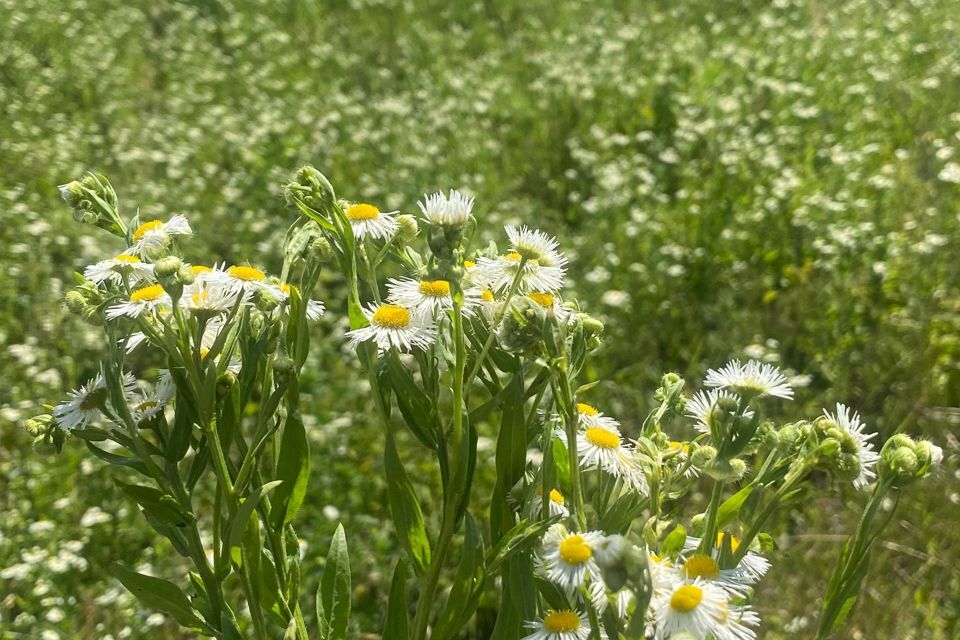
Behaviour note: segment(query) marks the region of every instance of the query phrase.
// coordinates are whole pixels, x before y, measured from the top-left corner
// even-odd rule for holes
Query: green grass
[[[950,170],[960,173],[960,16],[951,0],[739,3],[685,2],[307,2],[194,1],[177,3],[3,0],[0,56],[0,341],[0,570],[12,568],[0,606],[0,637],[117,637],[128,624],[133,638],[179,637],[169,624],[156,631],[105,570],[119,556],[161,566],[172,554],[153,542],[104,472],[75,442],[59,458],[33,451],[17,423],[90,375],[100,348],[95,333],[60,307],[72,273],[115,247],[93,244],[57,196],[56,185],[94,168],[112,179],[127,215],[189,214],[205,250],[219,259],[279,265],[283,232],[291,220],[278,197],[279,185],[303,162],[324,170],[342,195],[410,211],[424,191],[455,186],[475,191],[484,235],[496,238],[503,222],[522,221],[556,233],[573,255],[572,289],[588,311],[604,319],[609,332],[591,375],[603,381],[593,396],[631,430],[639,426],[662,370],[675,370],[693,381],[731,356],[760,355],[808,379],[789,411],[813,416],[837,401],[849,402],[885,437],[905,428],[937,440],[948,454],[941,476],[906,495],[851,622],[851,637],[955,639],[960,598],[956,432],[960,417],[960,189]],[[378,630],[393,543],[386,522],[378,436],[356,365],[343,349],[343,313],[331,313],[316,332],[314,359],[305,387],[314,443],[313,501],[300,517],[308,568],[315,576],[336,521],[329,506],[340,511],[355,555],[357,629]],[[785,518],[773,569],[759,595],[765,638],[808,638],[818,610],[817,597],[863,498],[850,492],[846,501],[799,506]],[[331,274],[316,293],[338,311],[339,280]],[[95,504],[111,515],[111,522],[82,525],[81,516]]]

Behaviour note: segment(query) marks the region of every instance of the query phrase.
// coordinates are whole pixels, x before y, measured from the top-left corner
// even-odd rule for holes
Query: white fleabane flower
[[[833,422],[851,437],[852,441],[855,445],[856,451],[844,451],[844,442],[841,443],[841,450],[846,453],[856,453],[860,463],[860,472],[853,482],[854,488],[863,489],[876,477],[875,466],[879,459],[879,455],[870,441],[878,435],[874,433],[868,433],[864,431],[866,425],[862,423],[859,414],[850,410],[847,406],[837,402],[836,413],[832,414],[824,410],[824,416]]]
[[[358,203],[350,206],[346,209],[345,214],[350,223],[355,237],[361,241],[368,236],[373,239],[387,239],[395,233],[399,225],[394,216],[399,212],[382,212],[374,205],[363,203]]]
[[[602,584],[600,570],[594,557],[594,547],[603,540],[603,534],[598,531],[579,533],[571,533],[561,524],[555,524],[545,533],[543,541],[543,554],[540,560],[547,579],[570,594],[587,585]]]
[[[676,634],[687,633],[699,639],[713,638],[719,639],[718,633],[722,633],[721,624],[729,614],[729,600],[725,591],[710,583],[698,579],[691,582],[677,580],[668,591],[654,598],[651,604],[655,640],[668,640]]]
[[[171,398],[174,396],[176,388],[172,376],[168,370],[161,370],[156,384],[153,390],[148,393],[141,392],[138,399],[134,403],[132,414],[137,423],[145,422],[161,414]]]
[[[144,222],[138,226],[133,235],[133,245],[124,252],[127,254],[134,254],[145,258],[167,246],[171,239],[180,236],[192,235],[193,231],[185,217],[179,214],[172,216],[166,223],[157,219]]]
[[[737,537],[723,532],[718,532],[716,543],[709,556],[698,552],[702,539],[691,535],[685,541],[683,551],[684,561],[679,570],[684,576],[690,579],[698,577],[708,581],[715,582],[730,592],[743,595],[749,587],[759,582],[771,567],[770,562],[762,556],[749,550],[734,568],[721,569],[717,562],[726,536],[730,535],[730,547],[733,552],[737,552],[741,544]]]
[[[552,294],[543,292],[531,292],[526,295],[555,318],[561,323],[569,323],[573,321],[573,312],[569,309],[562,306],[558,297]]]
[[[139,318],[143,313],[154,313],[159,310],[168,309],[172,303],[169,296],[161,286],[156,284],[138,288],[132,292],[127,301],[109,307],[104,314],[109,321],[121,317]]]
[[[442,279],[420,280],[409,278],[400,279],[390,279],[387,284],[388,294],[388,300],[392,303],[409,309],[416,314],[428,318],[434,318],[439,314],[454,308],[450,282]],[[482,302],[480,289],[471,288],[464,291],[463,310],[469,315]]]
[[[705,382],[705,386],[725,389],[729,389],[745,397],[751,397],[772,396],[787,399],[793,399],[793,391],[784,375],[776,367],[752,359],[743,365],[739,360],[733,360],[718,370],[712,369],[708,371]]]
[[[623,443],[622,435],[615,424],[606,424],[602,425],[589,426],[578,432],[576,445],[581,469],[599,469],[621,480],[627,485],[639,493],[646,494],[648,490],[647,481],[642,469],[636,461],[633,450]],[[565,431],[559,429],[556,434],[566,443]]]
[[[576,403],[579,424],[582,428],[595,427],[593,426],[617,429],[620,424],[616,419],[606,415],[601,412],[594,406],[584,403]]]
[[[208,317],[225,313],[231,311],[240,299],[242,304],[246,304],[249,300],[251,294],[250,289],[242,287],[233,287],[221,284],[217,284],[205,279],[196,281],[184,291],[184,295],[182,299],[183,306],[194,315]]]
[[[420,316],[405,307],[393,304],[371,304],[362,310],[370,325],[347,332],[352,347],[364,341],[374,341],[381,352],[395,347],[401,351],[409,351],[413,349],[427,349],[435,340],[435,328],[431,320]]]
[[[129,283],[134,284],[153,276],[154,268],[152,264],[142,262],[137,255],[121,254],[111,258],[100,261],[85,268],[83,273],[84,278],[98,284],[109,282],[120,285],[126,276]]]
[[[67,395],[67,400],[54,407],[52,413],[59,427],[66,431],[85,428],[100,416],[107,399],[107,390],[103,373],[99,373],[77,389],[70,391]],[[123,377],[123,391],[126,396],[132,395],[136,385],[136,379],[130,373],[125,373]]]
[[[591,628],[587,618],[581,613],[571,610],[555,610],[547,613],[542,620],[526,622],[525,626],[533,632],[528,635],[521,640],[588,640]]]
[[[712,413],[718,402],[722,399],[728,399],[738,404],[741,400],[736,394],[720,389],[712,389],[705,391],[699,391],[690,398],[686,404],[687,416],[696,420],[695,429],[699,432],[707,434],[711,432]],[[747,420],[752,419],[753,411],[745,411],[743,415]]]
[[[487,288],[498,292],[509,288],[520,272],[518,289],[522,292],[537,291],[548,293],[558,293],[565,285],[565,258],[561,264],[548,264],[535,260],[523,261],[522,255],[514,250],[504,255],[496,258],[478,257],[475,275],[471,274],[475,281],[487,283]],[[519,270],[522,263],[523,271]]]
[[[448,197],[440,192],[425,196],[423,201],[417,203],[426,219],[437,225],[458,227],[464,225],[469,220],[474,202],[473,198],[467,196],[456,190],[451,189]]]
[[[553,517],[560,516],[566,518],[569,514],[569,510],[566,506],[564,496],[556,489],[549,490],[548,507],[548,516]],[[535,517],[539,517],[541,513],[543,504],[542,497],[542,485],[536,485],[535,494],[531,502],[531,512]]]
[[[534,261],[543,266],[564,267],[568,260],[559,251],[559,241],[541,231],[522,226],[518,228],[507,224],[505,229],[511,244],[512,251],[529,260]]]
[[[236,290],[242,290],[251,296],[260,292],[276,302],[284,298],[279,288],[267,282],[265,272],[255,267],[243,265],[234,265],[224,269],[222,265],[208,272],[204,272],[202,278],[218,286]]]

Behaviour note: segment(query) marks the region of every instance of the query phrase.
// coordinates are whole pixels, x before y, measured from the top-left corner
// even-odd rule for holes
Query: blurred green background
[[[572,258],[571,291],[608,329],[590,375],[604,381],[590,397],[635,432],[663,370],[677,371],[697,387],[706,369],[739,355],[774,362],[790,372],[799,391],[784,416],[810,418],[839,400],[850,403],[885,437],[899,429],[922,434],[945,446],[946,461],[938,477],[911,491],[885,537],[849,630],[850,638],[953,639],[960,637],[960,490],[957,467],[960,399],[960,10],[955,0],[777,0],[770,2],[485,0],[477,2],[345,0],[186,0],[180,1],[0,0],[0,514],[0,638],[185,638],[174,626],[138,606],[106,572],[109,562],[120,558],[165,572],[173,554],[155,542],[135,511],[115,494],[108,472],[74,443],[54,458],[31,450],[21,421],[93,374],[101,347],[99,332],[67,314],[60,304],[73,272],[120,247],[73,222],[55,187],[93,169],[111,178],[126,216],[159,217],[185,212],[197,230],[192,255],[278,267],[284,230],[293,219],[279,200],[279,186],[300,164],[312,163],[327,174],[341,195],[411,212],[423,192],[456,187],[475,193],[483,236],[500,239],[505,222],[523,222],[556,234]],[[316,292],[332,310],[316,330],[306,390],[314,464],[310,502],[299,519],[309,583],[315,580],[336,522],[345,522],[354,564],[356,634],[378,631],[393,550],[380,469],[380,440],[354,360],[343,345],[344,323],[336,273]],[[849,492],[784,516],[773,568],[757,595],[764,639],[812,636],[822,587],[864,497]]]

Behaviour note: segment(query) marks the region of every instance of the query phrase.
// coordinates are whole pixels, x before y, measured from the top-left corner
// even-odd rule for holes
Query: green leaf
[[[317,594],[317,610],[319,625],[319,640],[345,640],[351,605],[351,576],[345,534],[341,523],[337,528],[330,546]]]
[[[717,514],[717,527],[721,529],[727,526],[737,515],[745,500],[750,496],[754,489],[754,485],[747,485],[738,491],[720,505]]]
[[[147,607],[168,614],[185,627],[200,630],[213,636],[210,629],[200,620],[188,599],[179,588],[171,582],[132,571],[119,564],[113,564],[112,569],[113,575],[119,579],[123,585]]]
[[[397,358],[395,354],[383,359],[378,375],[381,385],[392,390],[405,423],[417,439],[431,450],[437,447],[437,434],[439,430],[439,424],[431,402],[404,365]]]
[[[261,499],[282,483],[279,479],[265,484],[252,492],[244,499],[239,508],[232,518],[228,530],[229,531],[227,541],[229,549],[241,545],[244,530],[246,527],[247,523]]]
[[[408,640],[408,621],[406,587],[407,569],[406,564],[402,558],[397,563],[393,576],[387,606],[387,611],[383,634],[383,638],[391,640]]]
[[[483,589],[486,572],[484,568],[484,543],[478,527],[473,517],[468,513],[465,517],[465,535],[458,568],[449,597],[434,626],[431,637],[440,640],[455,637],[464,627],[477,608]]]
[[[660,553],[664,557],[674,557],[682,550],[687,538],[687,533],[684,525],[678,525],[665,537]]]
[[[387,480],[387,489],[392,518],[400,541],[406,551],[417,574],[421,575],[430,562],[431,551],[424,526],[421,508],[405,469],[398,455],[392,432],[387,432],[384,456],[384,463]]]
[[[490,508],[490,522],[491,544],[495,543],[514,525],[515,513],[508,501],[509,494],[513,488],[524,476],[527,446],[527,438],[524,405],[523,369],[520,368],[509,384],[502,402],[501,423],[497,443],[495,462],[497,476]]]
[[[271,523],[274,529],[280,530],[294,519],[304,500],[307,488],[309,472],[309,457],[308,444],[303,423],[298,413],[293,413],[287,416],[282,436],[277,464],[277,479],[283,482],[276,491],[270,514]]]
[[[109,463],[133,469],[145,476],[151,477],[145,465],[139,458],[111,453],[100,448],[88,441],[85,442],[88,449],[97,457]]]
[[[121,491],[138,503],[148,518],[154,519],[162,523],[182,528],[194,520],[194,515],[186,511],[171,497],[152,487],[141,485],[131,484],[115,479],[115,483]]]

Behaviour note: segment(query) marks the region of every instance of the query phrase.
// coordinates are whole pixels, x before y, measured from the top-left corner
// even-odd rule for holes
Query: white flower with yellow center
[[[616,426],[607,424],[603,425],[589,426],[578,432],[576,445],[581,470],[599,469],[619,479],[636,491],[646,495],[648,488],[646,478],[630,447],[624,444],[622,435]],[[565,431],[558,430],[558,436],[565,441]]]
[[[746,592],[747,588],[759,582],[771,567],[770,562],[762,556],[749,550],[735,567],[721,570],[717,562],[726,536],[730,535],[730,549],[735,553],[740,549],[740,541],[736,536],[718,531],[715,545],[710,556],[698,552],[701,542],[701,538],[690,536],[686,538],[683,551],[685,560],[680,569],[681,573],[690,579],[698,577],[716,582],[733,593],[741,594]]]
[[[700,640],[710,639],[720,640],[721,624],[729,615],[729,600],[727,594],[717,586],[703,580],[697,579],[691,582],[685,581],[676,581],[668,590],[652,599],[651,606],[655,640],[668,640],[676,634],[687,633]]]
[[[541,292],[531,292],[526,295],[549,314],[562,323],[568,323],[573,321],[573,311],[561,305],[559,297],[549,293]]]
[[[100,417],[107,400],[107,390],[103,373],[99,373],[77,389],[68,392],[66,400],[53,408],[52,413],[58,426],[65,431],[70,431],[84,428]],[[136,385],[136,380],[130,373],[125,373],[123,377],[123,391],[125,396],[133,395]]]
[[[586,617],[581,613],[571,610],[554,610],[547,613],[542,620],[526,622],[525,626],[533,632],[521,639],[523,640],[588,640],[591,628]]]
[[[319,320],[325,312],[325,306],[322,301],[309,299],[311,300],[306,300],[306,310],[305,315],[308,320],[313,321]],[[283,300],[287,301],[292,291],[295,290],[299,293],[299,289],[288,283],[282,283],[277,288]]]
[[[849,435],[857,451],[844,451],[844,453],[855,453],[860,461],[860,472],[853,482],[854,488],[863,489],[876,477],[875,466],[879,459],[879,455],[870,441],[878,435],[874,433],[867,433],[858,413],[852,411],[845,405],[838,403],[836,407],[836,413],[832,414],[824,410],[824,416]]]
[[[540,563],[548,580],[571,594],[585,586],[602,584],[602,579],[594,554],[594,546],[602,542],[603,534],[598,531],[579,533],[571,533],[561,524],[555,524],[545,533],[543,541],[543,554],[540,558]]]
[[[280,301],[284,297],[280,289],[267,281],[266,273],[258,268],[246,265],[234,265],[224,269],[222,265],[204,274],[201,279],[206,280],[215,285],[236,291],[241,290],[251,295],[261,293],[275,301]]]
[[[743,365],[739,360],[733,360],[718,370],[712,369],[708,371],[705,381],[705,386],[731,390],[742,396],[749,398],[754,397],[771,396],[786,399],[793,399],[793,391],[786,378],[776,367],[752,359]]]
[[[425,218],[435,225],[458,227],[463,226],[469,220],[474,202],[473,197],[468,197],[457,190],[451,189],[447,197],[441,192],[425,196],[423,201],[417,203]]]
[[[578,421],[581,428],[598,427],[618,429],[621,424],[614,418],[606,415],[601,412],[594,406],[584,403],[577,403],[576,408],[578,417]]]
[[[124,253],[138,255],[142,258],[146,258],[167,246],[172,238],[192,235],[192,229],[184,215],[173,215],[167,222],[155,219],[141,223],[134,232],[132,245]]]
[[[391,279],[387,282],[388,299],[391,303],[404,307],[421,316],[428,318],[432,318],[453,308],[453,301],[450,282],[442,279],[430,279],[420,280],[409,278]],[[477,289],[469,289],[464,291],[463,311],[469,315],[481,302],[481,292]]]
[[[711,434],[712,416],[713,412],[720,400],[731,400],[739,405],[740,398],[735,394],[719,389],[711,389],[704,391],[699,391],[690,398],[686,405],[687,416],[696,420],[695,428],[699,433]],[[753,417],[753,411],[745,411],[743,415],[748,420]]]
[[[559,251],[559,241],[541,231],[522,226],[518,228],[508,224],[505,229],[511,244],[511,250],[530,261],[535,261],[542,266],[558,267],[563,268],[568,261]]]
[[[564,518],[569,516],[569,510],[565,503],[565,499],[561,492],[554,488],[549,491],[548,510],[549,517],[554,517],[559,516]],[[531,511],[535,519],[541,515],[543,502],[542,499],[542,486],[538,484],[535,489],[535,494],[531,502]]]
[[[351,225],[354,236],[361,241],[368,236],[373,239],[388,239],[397,231],[399,224],[394,216],[399,212],[381,212],[375,205],[364,203],[356,203],[348,207],[344,212]]]
[[[134,400],[131,413],[137,423],[145,422],[161,414],[166,406],[174,395],[176,389],[172,376],[168,370],[161,370],[156,384],[152,391],[147,393],[140,392],[139,397]]]
[[[435,340],[435,327],[429,319],[420,316],[405,307],[393,304],[370,304],[362,311],[369,322],[369,326],[349,331],[347,335],[350,339],[351,346],[355,346],[361,342],[372,341],[376,343],[380,351],[396,348],[401,351],[409,351],[413,349],[427,349]]]
[[[84,278],[98,284],[109,282],[120,285],[125,279],[131,284],[135,284],[145,279],[153,277],[154,268],[152,264],[142,262],[138,256],[127,254],[120,254],[115,257],[100,261],[92,265],[87,266],[84,270]]]
[[[242,304],[246,304],[249,300],[251,294],[250,290],[242,287],[234,287],[215,283],[205,279],[195,280],[192,286],[186,288],[181,299],[184,307],[196,316],[204,316],[209,317],[226,313],[231,311],[240,299]]]
[[[536,291],[551,293],[558,293],[565,285],[565,258],[560,266],[547,264],[531,259],[524,260],[519,252],[512,251],[504,255],[496,258],[479,257],[477,261],[475,281],[485,283],[489,289],[498,292],[509,288],[520,273],[518,288],[519,292]],[[519,271],[522,263],[523,270]]]
[[[139,318],[143,313],[153,313],[170,307],[171,299],[162,286],[154,284],[138,288],[131,293],[127,301],[108,307],[105,313],[106,318],[111,320],[121,317]]]

